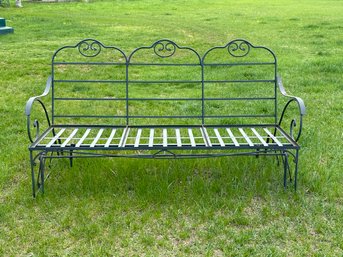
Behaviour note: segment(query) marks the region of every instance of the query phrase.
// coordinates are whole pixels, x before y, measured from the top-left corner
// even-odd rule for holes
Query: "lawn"
[[[23,2],[24,8],[0,8],[0,13],[15,30],[14,34],[0,36],[0,244],[0,256],[251,256],[343,256],[343,172],[342,158],[343,90],[342,72],[343,66],[343,1],[304,0],[256,1],[209,0],[141,1],[94,1],[87,2],[49,3]],[[210,47],[224,44],[235,38],[244,38],[257,45],[266,45],[278,55],[279,71],[287,91],[304,99],[307,109],[301,138],[299,187],[296,193],[290,188],[284,191],[282,183],[283,171],[273,158],[242,157],[194,160],[177,160],[91,159],[76,160],[72,169],[67,160],[54,161],[52,175],[46,184],[46,193],[32,200],[28,144],[24,107],[28,98],[43,92],[53,52],[62,45],[73,44],[84,38],[95,38],[109,45],[117,45],[127,53],[142,45],[148,45],[160,38],[169,38],[180,44],[193,47],[202,54]]]

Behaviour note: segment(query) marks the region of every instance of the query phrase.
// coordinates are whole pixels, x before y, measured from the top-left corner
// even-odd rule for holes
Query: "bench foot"
[[[69,159],[70,163],[70,167],[73,167],[73,150],[70,150],[69,153],[70,158]],[[71,147],[75,147],[75,144],[71,144]]]
[[[34,199],[36,195],[35,190],[35,179],[34,168],[35,164],[33,158],[33,154],[31,150],[30,153],[30,160],[31,172],[32,188],[32,192]]]
[[[46,159],[45,157],[46,153],[44,152],[39,153],[39,154],[34,157],[32,151],[30,151],[30,161],[31,169],[32,189],[32,194],[34,199],[36,197],[38,192],[40,191],[44,194],[44,184],[46,179],[45,176],[45,167]],[[36,161],[38,160],[39,161],[37,177],[37,181],[35,178],[35,167],[37,167]]]
[[[284,167],[284,187],[286,190],[287,186],[287,171],[289,174],[291,179],[290,169],[288,161],[288,156],[287,152],[284,152],[282,156],[282,160]]]
[[[294,189],[296,192],[297,188],[297,184],[298,170],[298,164],[299,150],[296,150],[295,158],[294,160],[295,164],[294,179]]]
[[[289,162],[289,156],[291,156],[293,157],[294,169],[294,188],[295,192],[297,189],[297,185],[298,167],[298,160],[299,150],[295,150],[295,153],[288,151],[283,151],[281,157],[284,168],[284,187],[286,190],[287,186],[287,174],[289,177],[289,181],[291,184],[293,180],[292,178],[292,174],[291,170],[292,170],[291,166]]]

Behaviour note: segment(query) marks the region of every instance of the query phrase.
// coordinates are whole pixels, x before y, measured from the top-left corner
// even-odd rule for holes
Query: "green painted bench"
[[[283,165],[283,184],[287,186],[288,177],[292,180],[294,169],[294,187],[297,187],[299,148],[298,142],[302,129],[302,118],[305,113],[305,106],[300,98],[287,95],[277,72],[277,58],[271,50],[265,47],[255,46],[243,39],[236,39],[225,45],[211,48],[202,55],[190,47],[183,47],[170,40],[164,39],[156,41],[151,45],[137,48],[128,55],[117,47],[105,45],[95,39],[85,39],[75,45],[65,46],[57,50],[52,57],[51,74],[48,78],[44,94],[29,98],[26,108],[28,136],[31,142],[29,147],[33,196],[39,191],[44,192],[44,181],[50,176],[45,174],[46,160],[68,158],[71,166],[76,158],[124,157],[131,158],[199,158],[248,155],[255,156],[276,156]],[[44,115],[45,125],[35,116]],[[287,119],[291,126],[282,127]],[[32,108],[35,102],[42,108]],[[44,104],[49,103],[49,108]]]

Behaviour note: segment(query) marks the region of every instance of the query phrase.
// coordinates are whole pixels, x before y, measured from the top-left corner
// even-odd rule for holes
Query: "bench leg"
[[[277,162],[277,166],[281,166],[280,165],[279,155],[277,155],[277,151],[275,151],[275,155],[276,153],[275,157]]]
[[[34,169],[35,163],[33,158],[33,154],[31,150],[30,153],[30,161],[31,171],[32,187],[32,194],[34,199],[36,195],[35,188],[35,178]]]
[[[298,170],[298,163],[299,151],[297,148],[294,161],[295,163],[294,179],[294,189],[296,192],[297,188],[297,184]]]
[[[32,194],[34,199],[40,189],[44,194],[44,190],[45,174],[44,176],[45,168],[45,161],[46,163],[45,153],[40,153],[34,157],[33,158],[33,153],[34,152],[30,151],[30,161],[31,169],[32,189]],[[35,161],[38,159],[39,161],[39,165],[38,169],[37,180],[35,178],[35,167],[37,166]]]
[[[44,174],[45,166],[45,162],[44,153],[40,155],[39,160],[40,162],[38,175],[37,182],[38,190],[41,190],[42,193],[44,193],[44,185],[45,179]]]
[[[256,157],[257,158],[259,158],[259,155],[260,149],[256,149],[257,152]]]
[[[287,172],[289,172],[289,169],[288,156],[287,152],[283,152],[282,155],[282,160],[284,167],[284,178],[283,176],[284,182],[284,189],[288,188],[287,187]]]
[[[73,150],[70,150],[69,153],[70,158],[69,159],[70,163],[70,167],[73,167]],[[76,146],[74,145],[76,144],[71,144],[72,147]]]
[[[287,171],[288,173],[290,182],[292,182],[293,181],[292,177],[291,168],[294,168],[294,186],[294,190],[297,191],[297,186],[298,168],[299,152],[298,148],[296,151],[295,149],[295,153],[289,152],[286,151],[282,152],[282,160],[284,167],[284,186],[286,189],[287,185]],[[289,155],[291,155],[293,159],[294,165],[290,166],[289,159]]]

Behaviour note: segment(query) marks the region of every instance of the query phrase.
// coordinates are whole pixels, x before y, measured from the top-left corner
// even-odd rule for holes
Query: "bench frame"
[[[297,189],[299,149],[298,141],[302,131],[303,116],[306,110],[303,100],[298,97],[288,95],[283,87],[281,79],[277,74],[277,60],[275,55],[269,48],[253,45],[248,41],[241,39],[232,40],[225,45],[211,48],[202,57],[192,48],[179,46],[173,41],[166,39],[158,40],[150,46],[137,48],[127,57],[123,51],[116,47],[105,45],[95,39],[86,39],[73,46],[65,46],[56,51],[52,58],[52,74],[48,79],[43,94],[32,97],[27,101],[25,112],[27,117],[27,129],[29,139],[32,143],[29,147],[33,198],[39,191],[44,192],[44,183],[51,174],[45,175],[46,161],[54,159],[69,158],[71,167],[75,158],[87,158],[110,157],[172,159],[179,158],[201,158],[248,155],[257,156],[277,156],[278,164],[280,156],[284,170],[283,182],[285,189],[287,186],[287,175],[292,182],[291,168],[289,157],[293,157],[294,167],[294,189]],[[126,102],[126,114],[117,118],[126,118],[126,125],[84,125],[56,124],[56,118],[54,102],[54,83],[59,82],[54,77],[54,65],[62,63],[55,62],[55,57],[61,50],[76,48],[82,56],[91,58],[97,56],[104,49],[112,49],[122,54],[124,59],[123,64],[126,68],[126,97],[121,100]],[[240,58],[248,55],[251,49],[263,49],[274,57],[274,61],[270,63],[257,63],[256,65],[271,65],[275,66],[275,78],[269,82],[275,84],[275,111],[273,115],[275,122],[271,124],[256,124],[208,125],[204,123],[207,117],[204,109],[205,101],[210,100],[205,97],[204,90],[206,82],[204,76],[205,58],[212,51],[218,49],[228,49],[228,53],[233,57]],[[129,100],[143,101],[148,99],[131,99],[128,93],[129,85],[134,82],[129,79],[129,69],[132,59],[136,52],[152,48],[156,55],[162,58],[168,58],[174,55],[177,50],[187,50],[193,53],[200,60],[195,66],[201,67],[201,80],[196,82],[202,84],[202,97],[197,100],[202,102],[202,114],[196,117],[184,115],[180,116],[135,116],[129,114]],[[110,129],[115,130],[122,129],[121,142],[115,146],[94,146],[96,142],[94,137],[94,145],[85,146],[80,148],[73,144],[62,143],[58,131],[70,129],[75,129],[72,133],[76,133],[79,128],[98,129],[98,140],[103,130]],[[157,129],[163,129],[163,144],[155,145],[139,145],[139,135],[137,145],[125,146],[125,141],[131,128],[138,129],[138,135],[144,129],[152,130]],[[176,133],[177,145],[167,145],[167,130],[177,130],[181,128],[191,130],[200,130],[204,141],[204,145],[189,145],[180,147],[180,134]],[[141,118],[168,118],[172,119],[183,118],[199,118],[202,122],[198,125],[167,125],[159,124],[155,125],[131,126],[130,119]],[[235,143],[231,145],[225,144],[221,139],[217,129],[238,129],[247,142],[246,144]],[[31,120],[31,114],[34,103],[38,103],[42,109],[49,129],[40,132],[40,123],[37,119]],[[292,103],[295,103],[298,109],[298,118],[291,119],[288,133],[281,127],[287,110]],[[277,112],[277,100],[276,93],[278,87],[280,94],[288,99],[279,118]],[[213,129],[219,139],[220,145],[212,145],[205,129]],[[49,95],[52,90],[52,97],[51,120],[48,110],[41,99]],[[246,129],[253,131],[262,144],[257,145],[250,142],[249,136],[244,133]],[[45,145],[40,146],[39,142],[51,132],[53,136],[49,147]],[[288,142],[287,146],[279,143],[275,137],[276,133],[281,133]],[[261,138],[254,128],[262,128],[268,133],[268,138]],[[250,117],[245,115],[235,117],[231,116],[220,115],[213,118],[233,118]],[[252,81],[213,81],[220,83],[243,83]],[[195,98],[175,98],[171,100],[191,101]],[[170,81],[166,83],[192,83],[192,81]],[[240,100],[247,101],[255,99],[241,99],[225,98],[219,100]],[[190,66],[194,64],[167,64],[173,66]],[[105,63],[93,63],[97,65],[108,65]],[[264,115],[249,115],[254,118]],[[147,83],[154,83],[157,81],[143,81]],[[252,82],[262,82],[253,79]],[[31,128],[35,129],[34,136]],[[255,65],[249,63],[241,65]],[[298,131],[293,132],[296,126]],[[72,134],[68,140],[72,139]],[[151,63],[147,65],[155,65]]]

